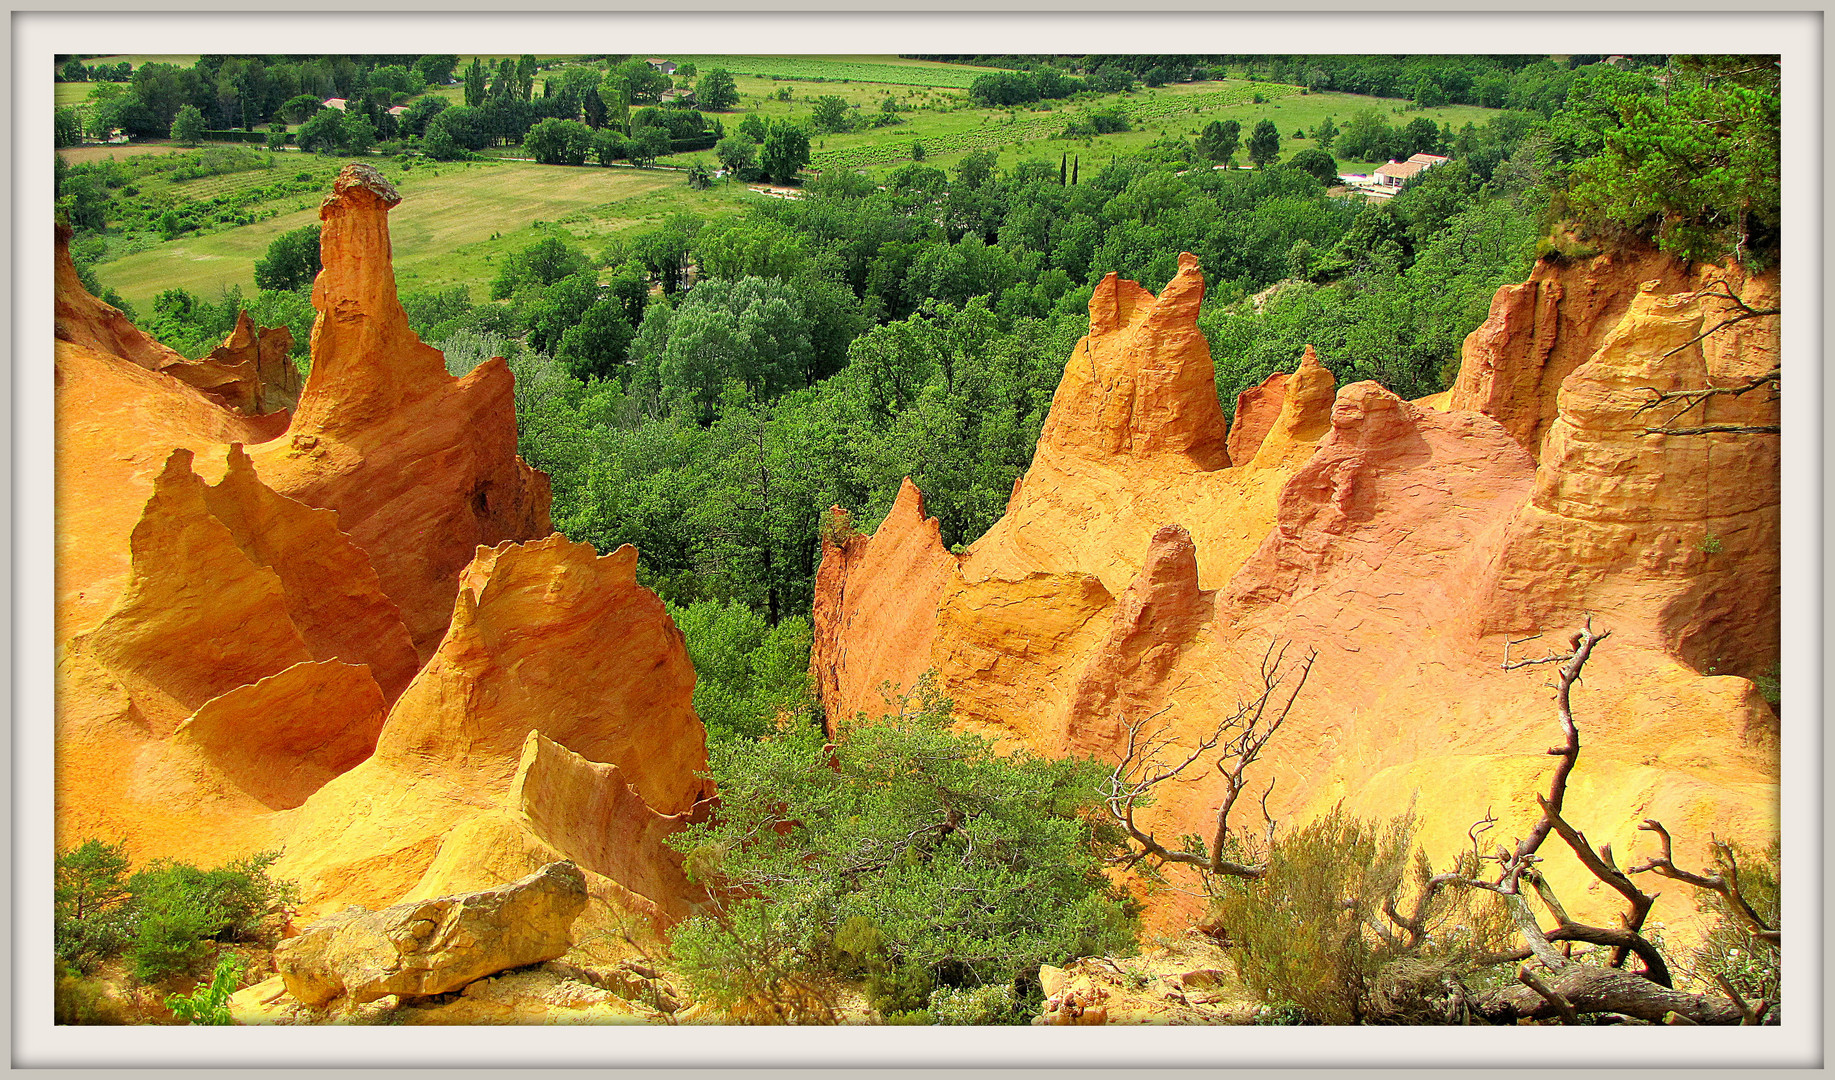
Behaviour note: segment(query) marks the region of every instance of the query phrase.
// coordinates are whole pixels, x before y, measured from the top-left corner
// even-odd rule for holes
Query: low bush
[[[273,879],[267,872],[279,853],[263,853],[209,870],[161,859],[128,877],[129,864],[124,845],[91,840],[58,857],[54,939],[57,956],[77,974],[85,974],[101,962],[125,953],[137,978],[149,982],[196,971],[216,950],[217,942],[261,942],[265,916],[296,898],[293,884]]]
[[[674,949],[692,986],[736,1018],[800,1021],[824,1015],[827,999],[821,988],[836,979],[865,977],[869,1001],[884,1015],[937,1009],[963,1023],[1017,1020],[1023,1006],[1016,987],[1035,986],[1039,965],[1127,950],[1135,940],[1132,910],[1101,873],[1103,855],[1114,850],[1114,835],[1093,824],[1097,769],[1091,762],[998,752],[990,741],[950,730],[951,703],[924,683],[896,714],[873,722],[863,717],[829,742],[799,731],[760,741],[732,740],[714,744],[710,769],[723,797],[718,819],[680,833],[670,841],[687,854],[691,874],[718,889],[716,905],[678,931]]]
[[[1267,874],[1259,879],[1219,878],[1213,917],[1233,949],[1237,967],[1247,987],[1285,1023],[1354,1024],[1375,1019],[1394,1020],[1408,988],[1420,983],[1426,970],[1482,950],[1501,951],[1507,932],[1501,904],[1459,890],[1441,889],[1425,916],[1431,947],[1405,952],[1370,929],[1384,923],[1384,902],[1404,907],[1431,875],[1431,867],[1413,844],[1415,823],[1411,814],[1383,823],[1359,821],[1339,808],[1277,839],[1269,853]]]

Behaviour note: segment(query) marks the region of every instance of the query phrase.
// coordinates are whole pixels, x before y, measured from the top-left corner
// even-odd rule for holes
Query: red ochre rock
[[[276,490],[303,503],[338,511],[340,526],[369,557],[385,592],[400,606],[421,659],[429,658],[446,630],[457,576],[477,547],[538,538],[550,532],[548,481],[518,458],[511,374],[502,359],[489,360],[462,378],[447,374],[442,354],[415,336],[397,299],[386,215],[401,197],[372,166],[351,163],[321,207],[321,272],[314,283],[313,302],[319,313],[312,332],[312,365],[287,438],[252,450],[260,474]]]
[[[922,495],[907,477],[890,512],[871,539],[855,534],[840,541],[825,538],[812,621],[821,628],[812,651],[811,668],[832,721],[843,721],[862,711],[877,713],[889,698],[897,701],[910,691],[926,668],[936,624],[936,605],[947,582],[956,575],[957,558],[942,546],[937,519],[927,517]]]
[[[1563,642],[1589,611],[1596,629],[1613,629],[1576,693],[1585,750],[1568,794],[1593,843],[1625,852],[1649,848],[1640,822],[1658,817],[1700,863],[1710,832],[1762,846],[1777,833],[1776,718],[1746,679],[1702,675],[1708,655],[1776,658],[1776,446],[1763,438],[1642,436],[1638,387],[1685,388],[1753,374],[1776,363],[1775,323],[1742,323],[1740,340],[1678,350],[1724,302],[1680,295],[1699,286],[1677,267],[1651,274],[1650,257],[1599,260],[1579,272],[1544,263],[1531,281],[1554,306],[1552,339],[1496,324],[1525,301],[1507,289],[1468,354],[1453,395],[1407,403],[1371,382],[1337,391],[1311,350],[1273,393],[1243,400],[1241,452],[1223,469],[1166,434],[1209,431],[1196,404],[1150,412],[1135,432],[1125,403],[1137,386],[1187,386],[1210,379],[1188,332],[1192,313],[1151,321],[1163,334],[1123,331],[1148,325],[1157,300],[1131,283],[1110,280],[1092,301],[1091,335],[1073,353],[1030,468],[1016,487],[1005,516],[930,590],[885,590],[871,625],[924,627],[875,662],[909,676],[932,667],[962,726],[1054,754],[1076,751],[1110,756],[1128,723],[1149,722],[1190,748],[1259,687],[1266,663],[1318,654],[1290,717],[1266,748],[1257,785],[1274,780],[1268,808],[1287,828],[1342,803],[1365,817],[1404,814],[1412,806],[1427,850],[1443,862],[1467,846],[1470,824],[1493,812],[1501,835],[1522,835],[1550,774],[1545,749],[1558,736],[1551,692],[1534,672],[1503,669],[1506,638],[1542,633]],[[1211,833],[1219,790],[1199,779],[1166,787],[1142,823],[1162,836]],[[817,610],[869,585],[860,571],[859,551],[909,533],[908,523],[825,552]],[[1612,903],[1579,867],[1552,859],[1547,870],[1572,909],[1593,912]],[[847,671],[823,684],[831,721],[867,689]],[[857,644],[840,620],[817,621],[817,655],[845,655]],[[1714,404],[1712,421],[1775,422],[1775,403]],[[879,570],[892,581],[923,566],[921,548]],[[1154,922],[1190,915],[1163,894],[1150,902]],[[1202,364],[1205,380],[1178,380],[1173,362]],[[1719,539],[1719,553],[1688,548],[1706,528]],[[1750,300],[1776,283],[1746,284]],[[1570,291],[1563,275],[1591,275]]]
[[[1285,399],[1285,386],[1290,377],[1287,373],[1275,372],[1267,376],[1262,383],[1239,392],[1227,442],[1228,457],[1232,463],[1243,464],[1252,460],[1277,419]]]

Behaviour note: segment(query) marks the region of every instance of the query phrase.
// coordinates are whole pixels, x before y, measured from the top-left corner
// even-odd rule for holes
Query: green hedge
[[[267,142],[269,133],[264,131],[247,131],[236,129],[229,130],[205,130],[202,135],[206,141],[219,142],[234,142],[263,144]],[[292,135],[288,134],[287,141],[292,143]]]

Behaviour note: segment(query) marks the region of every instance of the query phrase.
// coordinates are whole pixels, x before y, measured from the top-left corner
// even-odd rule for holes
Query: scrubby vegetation
[[[1100,856],[1114,844],[1113,832],[1094,825],[1095,764],[1075,759],[1043,760],[1021,752],[999,752],[984,739],[949,731],[950,702],[925,688],[887,719],[854,723],[828,743],[803,729],[764,739],[716,744],[711,771],[723,799],[717,820],[684,832],[670,841],[686,853],[692,873],[723,891],[712,912],[694,918],[675,933],[673,952],[698,994],[740,1021],[817,1022],[834,1018],[834,986],[841,977],[864,978],[869,1001],[883,1017],[928,1011],[942,1023],[1014,1023],[1038,1000],[1037,967],[1128,948],[1133,939],[1132,916],[1101,872]]]
[[[266,917],[294,899],[292,884],[274,879],[267,872],[279,853],[260,854],[208,870],[170,860],[155,860],[132,873],[124,845],[91,839],[59,856],[56,869],[55,950],[60,962],[83,975],[116,956],[125,956],[135,977],[146,983],[199,972],[218,952],[219,944],[262,941]]]

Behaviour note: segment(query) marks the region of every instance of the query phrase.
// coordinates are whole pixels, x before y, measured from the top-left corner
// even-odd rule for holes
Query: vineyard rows
[[[1251,103],[1257,93],[1266,101],[1299,93],[1296,86],[1268,83],[1253,83],[1224,89],[1181,95],[1161,95],[1151,98],[1122,98],[1110,106],[1127,116],[1136,127],[1164,119]],[[1060,133],[1077,114],[1062,110],[1047,114],[1024,116],[1014,121],[990,124],[961,132],[935,136],[915,135],[912,141],[921,142],[929,155],[975,152],[1017,142],[1044,139]],[[812,156],[812,167],[818,170],[853,169],[897,163],[910,157],[910,142],[877,141],[870,145],[815,152]]]
[[[978,77],[990,73],[990,69],[970,67],[925,67],[823,59],[819,57],[754,56],[696,56],[675,57],[678,62],[693,62],[702,73],[718,66],[733,74],[811,80],[863,82],[965,90]]]

